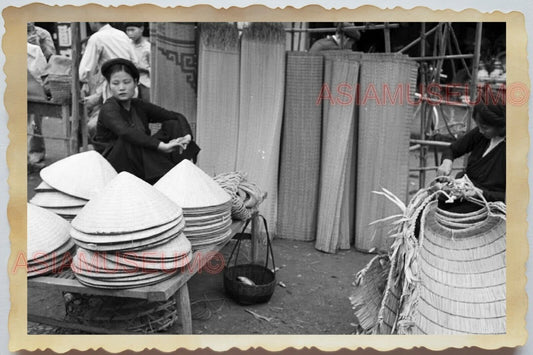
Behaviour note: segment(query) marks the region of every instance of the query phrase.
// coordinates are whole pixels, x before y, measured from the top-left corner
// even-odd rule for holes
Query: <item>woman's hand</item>
[[[171,153],[175,151],[180,148],[181,148],[180,144],[175,141],[176,140],[172,140],[167,143],[163,142],[160,142],[157,149],[158,149],[158,151],[165,153]]]
[[[438,166],[437,172],[437,176],[448,176],[451,174],[453,162],[449,159],[445,159],[439,167]]]

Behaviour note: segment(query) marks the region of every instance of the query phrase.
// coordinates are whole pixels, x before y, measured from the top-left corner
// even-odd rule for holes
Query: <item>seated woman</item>
[[[150,183],[154,183],[179,162],[184,159],[195,160],[200,149],[192,139],[192,133],[189,124],[184,116],[178,113],[166,110],[156,105],[134,98],[135,89],[139,78],[139,72],[133,63],[126,59],[116,58],[108,61],[102,65],[101,71],[108,83],[112,95],[103,105],[99,114],[94,141],[96,150],[104,156],[118,172],[126,171]],[[161,130],[150,136],[149,123],[153,122],[162,122]]]
[[[505,202],[506,174],[506,116],[505,105],[493,105],[479,104],[474,107],[474,116],[477,126],[455,142],[443,153],[442,162],[437,171],[438,176],[447,176],[451,174],[453,160],[465,154],[470,153],[465,171],[458,175],[466,174],[475,186],[482,190],[484,198],[488,201],[500,201]],[[462,213],[473,212],[481,207],[464,199],[452,204],[439,203],[439,207],[455,212]]]

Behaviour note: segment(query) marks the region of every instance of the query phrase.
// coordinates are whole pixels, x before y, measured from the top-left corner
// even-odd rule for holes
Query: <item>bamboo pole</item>
[[[71,112],[72,124],[70,132],[71,132],[71,151],[78,152],[79,150],[79,144],[78,140],[80,127],[84,126],[79,122],[83,120],[80,113],[80,93],[79,70],[78,71],[81,52],[80,33],[80,26],[78,22],[71,22],[71,29],[72,53],[72,107]],[[86,150],[86,146],[84,146],[84,150]],[[83,131],[82,136],[83,138]]]
[[[458,40],[456,36],[455,31],[451,25],[450,23],[450,29],[451,37],[454,43],[454,45],[458,54],[462,54],[458,41]],[[461,61],[465,70],[466,70],[467,74],[471,79],[472,77],[472,75],[464,58],[461,58]]]
[[[410,43],[398,51],[397,53],[402,53],[417,44],[421,41],[421,37],[418,37],[418,38],[414,40]],[[438,26],[438,25],[425,33],[426,36],[428,36],[437,30]]]
[[[421,108],[420,112],[421,116],[420,125],[420,134],[421,140],[425,141],[426,136],[425,133],[426,128],[425,126],[426,110],[427,102],[422,100],[421,104]],[[426,53],[426,23],[422,21],[421,26],[421,40],[420,53],[421,57],[425,57]],[[425,96],[426,76],[426,69],[427,63],[423,62],[421,68],[420,73],[421,81],[420,79],[421,87],[421,96],[424,97]],[[419,166],[423,168],[426,164],[425,153],[426,155],[426,147],[422,145],[420,149]],[[425,172],[420,170],[419,177],[419,188],[425,187]]]
[[[390,53],[391,51],[391,42],[390,33],[390,29],[388,25],[388,22],[385,22],[384,25],[384,33],[385,47],[385,51],[386,53]]]
[[[437,141],[433,141],[422,139],[410,139],[410,143],[412,143],[422,145],[436,146],[443,147],[447,147],[451,145],[451,143],[447,142]]]

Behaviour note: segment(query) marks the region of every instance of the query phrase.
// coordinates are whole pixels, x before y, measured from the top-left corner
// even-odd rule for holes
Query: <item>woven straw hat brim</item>
[[[80,270],[102,273],[124,272],[135,273],[139,272],[138,268],[132,265],[122,265],[109,260],[105,257],[110,253],[98,252],[93,252],[89,250],[81,248],[78,248],[73,260],[71,268],[75,274],[79,268]],[[115,255],[116,253],[112,252],[111,254]]]
[[[226,231],[226,232],[210,238],[190,238],[191,244],[193,248],[204,247],[210,245],[218,244],[223,242],[232,236],[231,230]]]
[[[37,192],[44,192],[57,191],[57,190],[53,188],[53,187],[49,185],[44,181],[42,181],[38,186],[34,188],[34,191]]]
[[[104,252],[107,251],[133,251],[140,250],[155,246],[170,240],[183,231],[184,222],[182,220],[179,224],[160,234],[142,239],[133,240],[129,240],[122,242],[102,244],[98,243],[88,243],[75,240],[75,243],[88,250]]]
[[[93,198],[100,193],[107,183],[109,183],[118,174],[107,160],[95,151],[88,151],[69,156],[50,165],[42,169],[40,173],[42,180],[55,189],[67,194],[88,200]]]
[[[80,212],[83,207],[72,207],[68,208],[66,207],[62,208],[58,207],[42,207],[45,208],[49,211],[58,215],[64,218],[67,217],[71,219],[72,219]]]
[[[147,239],[152,239],[156,240],[156,238],[160,237],[164,234],[168,236],[170,232],[178,233],[185,227],[185,221],[183,217],[179,217],[168,223],[155,227],[130,233],[114,234],[91,234],[82,232],[73,227],[70,231],[72,238],[85,243],[106,245],[104,244],[124,244],[128,242],[141,241]]]
[[[68,241],[70,225],[66,220],[51,212],[43,208],[27,203],[27,259],[34,259],[33,255],[49,254],[63,245]]]
[[[200,217],[185,217],[186,223],[188,227],[193,227],[209,225],[215,223],[224,221],[231,217],[231,211],[224,211],[226,212],[220,214],[214,215],[208,215]]]
[[[118,263],[134,263],[142,270],[160,270],[166,272],[180,268],[184,267],[191,262],[192,256],[192,251],[187,252],[189,253],[177,255],[180,256],[174,259],[154,260],[148,260],[128,259],[127,255],[123,255],[123,258],[115,258]],[[112,260],[114,256],[108,256]]]
[[[232,205],[232,201],[228,201],[230,202],[215,206],[204,207],[194,208],[183,208],[183,212],[184,216],[189,217],[200,217],[206,215],[214,215],[224,213],[229,210],[231,210]]]
[[[218,234],[224,231],[231,226],[232,220],[228,219],[222,222],[203,227],[197,227],[189,228],[186,226],[184,230],[185,235],[189,238],[190,237],[200,236],[200,237],[204,236],[206,237],[211,236],[214,234]]]
[[[168,223],[182,215],[182,209],[159,191],[149,184],[127,172],[121,172],[103,189],[101,194],[89,201],[72,222],[72,226],[79,231],[90,234],[117,234],[128,233],[148,229]]]
[[[168,259],[175,260],[178,256],[182,257],[188,254],[191,250],[191,245],[189,241],[182,232],[177,237],[170,239],[167,243],[151,247],[149,247],[144,250],[131,253],[131,256],[137,258],[154,258],[159,260],[164,259]],[[130,257],[127,253],[125,256]]]
[[[415,315],[417,327],[421,332],[431,334],[501,334],[506,332],[506,235],[505,220],[497,216],[487,215],[483,223],[477,223],[473,225],[464,224],[463,228],[449,227],[442,223],[443,215],[437,216],[435,203],[425,218],[424,234],[419,254],[420,282],[419,296]],[[448,214],[449,222],[453,224],[454,217]],[[475,219],[479,216],[469,215]]]
[[[75,245],[74,241],[69,238],[66,243],[51,252],[44,255],[32,255],[32,259],[28,258],[28,266],[36,266],[37,264],[41,264],[50,261],[50,260],[62,258],[64,254],[70,251]]]
[[[69,207],[81,207],[85,205],[89,200],[82,199],[65,194],[59,191],[44,191],[40,192],[37,192],[29,202],[38,206],[47,208],[48,207],[62,208]]]
[[[197,208],[214,206],[218,206],[230,202],[231,198],[229,194],[225,192],[213,178],[208,175],[190,161],[186,159],[178,164],[163,176],[154,186],[166,195],[177,204],[183,208]]]
[[[72,249],[63,255],[55,259],[48,260],[47,262],[40,264],[36,264],[28,265],[27,270],[27,277],[31,277],[43,275],[47,274],[58,273],[69,268],[71,262],[74,249]]]
[[[171,273],[163,273],[159,276],[155,277],[145,280],[140,281],[124,282],[117,282],[119,281],[112,282],[108,282],[89,278],[79,275],[75,274],[79,282],[87,286],[92,287],[106,289],[120,289],[135,288],[143,286],[147,286],[155,284],[163,281],[174,276],[175,272]]]

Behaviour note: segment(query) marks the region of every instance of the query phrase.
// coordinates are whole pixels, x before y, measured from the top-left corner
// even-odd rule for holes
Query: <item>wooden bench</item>
[[[190,267],[186,267],[175,276],[171,278],[154,285],[128,289],[116,290],[101,289],[85,286],[78,281],[70,269],[59,273],[36,277],[28,279],[28,289],[39,289],[56,290],[83,294],[143,299],[150,301],[165,301],[174,296],[182,324],[182,334],[192,334],[192,317],[187,282],[211,260],[208,256],[213,256],[223,248],[235,234],[240,233],[244,225],[243,221],[235,221],[231,226],[231,237],[224,242],[216,245],[212,245],[196,250],[193,254]],[[64,320],[28,313],[28,321],[42,323],[67,328],[82,329],[74,324],[70,324]],[[257,260],[259,241],[257,237],[257,214],[253,214],[251,223],[252,227],[251,240],[252,249],[251,254],[253,261]]]

